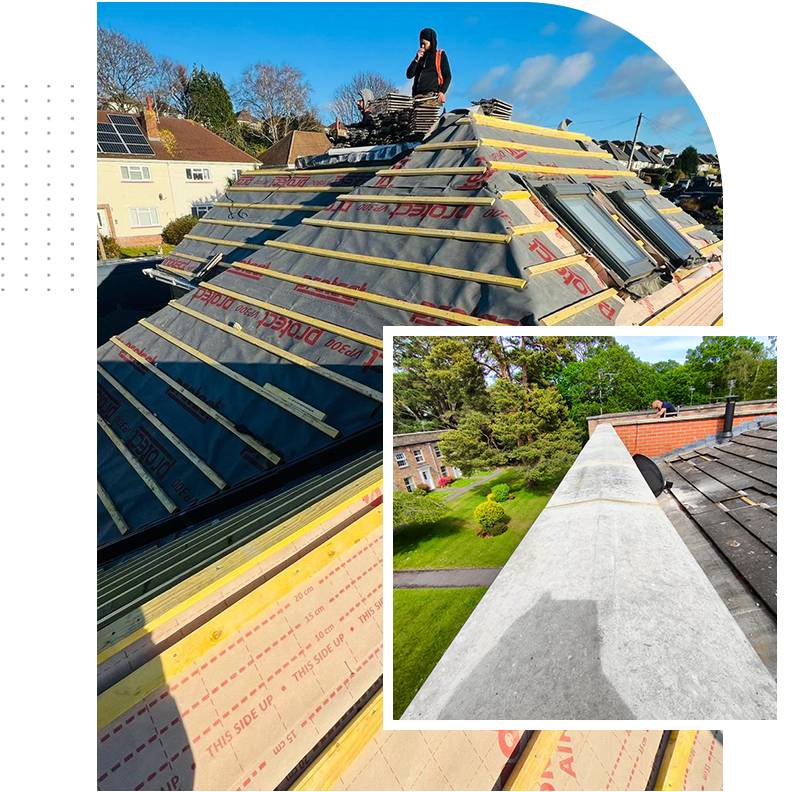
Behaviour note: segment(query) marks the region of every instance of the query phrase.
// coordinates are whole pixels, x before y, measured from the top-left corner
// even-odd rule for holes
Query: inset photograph
[[[408,720],[481,720],[772,719],[776,717],[777,513],[777,338],[736,336],[673,337],[401,335],[393,339],[393,717]]]

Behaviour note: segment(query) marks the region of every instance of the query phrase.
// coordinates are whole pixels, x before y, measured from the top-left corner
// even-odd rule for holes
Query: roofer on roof
[[[375,126],[371,111],[371,104],[374,99],[373,93],[370,89],[364,88],[359,91],[360,98],[355,102],[361,115],[361,121],[357,124],[351,126],[360,128]]]
[[[657,418],[668,417],[673,417],[677,416],[677,408],[669,401],[655,400],[652,404],[653,409],[657,410]]]
[[[431,95],[437,95],[441,103],[445,103],[446,95],[451,83],[452,76],[446,53],[442,50],[437,50],[437,34],[433,29],[425,28],[419,34],[420,46],[413,61],[409,65],[406,74],[407,78],[413,78],[412,97],[420,97]]]

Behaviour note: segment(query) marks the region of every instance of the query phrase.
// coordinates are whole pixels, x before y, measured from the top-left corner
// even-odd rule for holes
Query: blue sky
[[[498,96],[515,104],[514,119],[553,127],[565,116],[573,119],[573,128],[599,139],[631,139],[637,114],[644,112],[640,140],[679,151],[691,144],[704,154],[717,152],[701,112],[681,80],[660,57],[638,39],[598,17],[562,7],[536,3],[254,3],[98,3],[98,23],[145,43],[157,57],[166,56],[188,65],[198,64],[220,73],[227,85],[235,83],[244,68],[256,62],[289,63],[300,69],[313,88],[312,99],[326,121],[329,117],[329,103],[335,87],[359,71],[377,71],[407,91],[406,68],[416,52],[419,29],[433,26],[450,60],[453,80],[447,107],[462,107],[483,96]]]
[[[687,351],[694,348],[702,342],[702,336],[667,336],[663,337],[655,336],[636,336],[632,337],[622,336],[616,336],[618,343],[628,347],[637,357],[646,362],[653,363],[670,360],[674,360],[680,364],[684,363]],[[768,336],[753,336],[759,341],[767,345],[768,341]]]

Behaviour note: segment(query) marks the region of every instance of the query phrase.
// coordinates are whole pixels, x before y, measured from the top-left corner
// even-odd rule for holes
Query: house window
[[[414,492],[415,488],[414,482],[412,477],[405,477],[404,480],[405,485],[408,492]]]
[[[541,197],[560,213],[586,248],[593,248],[600,259],[619,275],[624,282],[646,275],[654,269],[654,264],[632,238],[591,196],[591,188],[585,184],[547,184],[540,188]]]
[[[158,207],[139,207],[137,208],[130,208],[130,218],[132,227],[149,227],[160,226]]]
[[[186,177],[187,181],[204,181],[206,182],[211,181],[210,172],[209,168],[196,167],[191,168],[186,168]]]
[[[440,470],[441,474],[443,477],[447,477],[447,470],[446,466],[440,466]]]
[[[399,468],[403,468],[408,467],[408,462],[404,453],[400,452],[395,452],[395,459]]]
[[[442,458],[442,455],[439,444],[438,444],[434,446],[435,453],[437,458]]]
[[[120,166],[120,169],[122,181],[151,181],[151,174],[149,166]]]
[[[643,190],[619,190],[609,193],[609,197],[616,203],[619,209],[635,228],[656,247],[666,255],[674,268],[678,268],[694,260],[702,260],[702,256],[694,246],[681,234],[647,201]]]
[[[415,460],[419,463],[425,462],[424,461],[424,459],[422,451],[423,450],[417,449],[413,451],[415,458]]]
[[[243,171],[241,170],[243,169],[232,169],[232,174],[231,178],[236,181],[240,176]]]
[[[202,218],[212,209],[212,205],[201,205],[197,206],[191,206],[191,213],[193,217]]]

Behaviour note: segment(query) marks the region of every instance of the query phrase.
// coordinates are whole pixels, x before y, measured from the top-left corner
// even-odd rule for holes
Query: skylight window
[[[593,249],[597,256],[626,282],[648,274],[655,268],[653,262],[634,241],[591,196],[590,186],[583,184],[547,184],[539,188],[541,196],[568,224],[572,232],[579,238],[586,248]]]
[[[666,220],[647,200],[643,190],[618,190],[610,193],[609,196],[623,214],[640,232],[645,238],[665,255],[675,269],[703,258],[695,247]]]

